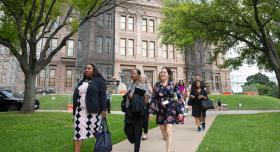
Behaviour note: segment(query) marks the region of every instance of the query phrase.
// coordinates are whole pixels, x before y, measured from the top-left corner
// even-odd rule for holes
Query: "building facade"
[[[140,69],[149,79],[153,85],[158,79],[158,75],[163,67],[171,67],[173,74],[173,78],[176,80],[184,79],[185,75],[184,71],[185,63],[184,53],[177,51],[175,45],[165,45],[160,43],[160,40],[158,28],[162,17],[161,9],[162,5],[162,1],[149,0],[138,0],[137,7],[133,6],[128,9],[127,8],[117,7],[115,11],[115,46],[115,53],[114,76],[122,82],[126,84],[130,81],[129,70],[135,68]]]
[[[66,42],[66,46],[65,46],[56,54],[48,65],[38,74],[36,84],[36,88],[37,90],[48,89],[52,89],[57,93],[72,93],[73,91],[73,87],[76,82],[76,54],[77,54],[76,50],[80,47],[76,35],[74,35]],[[51,39],[49,51],[51,51],[56,48],[61,41],[70,31],[70,27],[65,27],[60,31],[56,34],[55,38]],[[44,46],[46,39],[48,36],[47,34],[45,38],[44,38],[38,43],[37,48],[37,57],[39,57],[40,53]],[[58,22],[62,22],[63,18],[58,18]]]
[[[138,0],[137,3],[132,3],[124,7],[117,7],[98,16],[85,23],[79,30],[77,34],[68,40],[66,46],[62,48],[45,69],[38,74],[36,86],[38,90],[52,88],[58,93],[72,93],[75,84],[83,75],[84,66],[88,63],[94,63],[107,80],[114,79],[118,80],[125,85],[130,81],[130,75],[129,71],[134,68],[140,69],[149,79],[153,85],[158,79],[159,73],[163,67],[168,67],[172,69],[172,77],[176,80],[180,80],[191,81],[195,74],[200,73],[210,93],[221,93],[231,91],[230,84],[230,71],[227,69],[221,69],[217,66],[223,62],[223,56],[219,56],[215,61],[209,61],[213,54],[213,46],[199,40],[194,46],[189,47],[185,50],[181,51],[171,44],[161,44],[159,34],[158,28],[163,17],[161,12],[162,0]],[[2,81],[10,78],[11,82],[5,81],[5,86],[12,86],[17,79],[23,87],[23,74],[19,72],[19,79],[9,74],[3,74],[3,67],[8,68],[7,64],[12,61],[12,65],[19,69],[15,71],[21,71],[15,58],[11,56],[11,61],[7,62],[1,54],[0,58],[0,87],[3,86]],[[50,44],[50,51],[56,47],[64,36],[69,32],[70,28],[66,27],[57,34]],[[43,38],[37,47],[39,56],[46,38]],[[64,20],[61,17],[58,22]]]
[[[194,45],[187,47],[186,52],[186,64],[187,78],[185,78],[189,81],[193,81],[194,75],[199,73],[202,79],[205,83],[207,89],[210,93],[215,94],[230,92],[232,92],[231,87],[230,74],[230,70],[228,69],[224,69],[219,67],[224,61],[224,56],[220,55],[218,55],[215,59],[214,56],[214,46],[206,42],[199,40]]]
[[[19,65],[19,64],[14,56],[10,54],[10,52],[6,47],[2,46],[0,46],[0,88],[13,90],[19,92],[23,92],[24,90],[24,86],[23,84],[24,80],[24,76]]]

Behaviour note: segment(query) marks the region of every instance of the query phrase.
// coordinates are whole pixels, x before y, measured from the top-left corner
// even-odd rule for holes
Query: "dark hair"
[[[200,76],[200,74],[196,73],[195,76]]]
[[[184,81],[183,80],[179,80],[178,85],[180,86],[181,81],[182,82],[184,86]]]
[[[195,81],[195,83],[193,84],[195,84],[194,88],[197,89],[198,89],[196,85],[198,82],[200,83],[200,88],[203,89],[201,82],[201,81]]]
[[[168,73],[169,77],[170,80],[174,80],[173,79],[171,68],[167,67],[163,67],[162,69],[166,69],[167,73]]]
[[[87,64],[88,65],[92,66],[93,70],[93,77],[99,77],[105,80],[101,73],[100,73],[98,69],[94,64],[90,63],[86,64],[84,68],[86,68]],[[86,78],[85,74],[84,72],[83,79],[84,81]]]
[[[133,69],[130,71],[136,70],[137,74],[137,75],[141,76],[141,71],[140,70],[136,68],[137,69]]]

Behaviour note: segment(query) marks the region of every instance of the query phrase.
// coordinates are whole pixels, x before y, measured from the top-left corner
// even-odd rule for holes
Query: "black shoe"
[[[205,122],[203,123],[201,123],[202,130],[205,130],[206,126]]]
[[[201,130],[200,126],[199,128],[198,126],[198,132],[202,131]]]

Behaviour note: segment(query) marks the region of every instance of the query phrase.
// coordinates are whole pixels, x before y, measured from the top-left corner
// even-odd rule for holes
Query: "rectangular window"
[[[53,69],[52,68],[49,72],[49,86],[51,87],[55,87],[55,79],[56,71]]]
[[[103,53],[103,37],[97,37],[96,42],[96,53],[100,53],[99,54]]]
[[[4,74],[2,74],[2,78],[1,82],[4,83],[5,83],[6,79],[6,75]]]
[[[142,32],[147,32],[147,19],[142,19]]]
[[[74,54],[74,40],[68,40],[67,43],[67,56],[73,56]]]
[[[168,56],[167,50],[168,50],[166,45],[164,43],[162,46],[162,56],[163,58],[167,58],[168,57],[167,54]]]
[[[128,17],[128,30],[133,31],[134,29],[134,18],[132,17]]]
[[[54,29],[58,28],[59,24],[60,24],[59,21],[59,16],[58,16],[52,27]]]
[[[153,34],[154,30],[154,20],[149,20],[149,32],[152,32]]]
[[[77,48],[80,50],[82,50],[82,40],[78,40]]]
[[[100,14],[97,18],[97,24],[101,26],[103,25],[103,22],[104,18],[103,14]]]
[[[148,46],[148,42],[146,41],[142,41],[142,55],[145,57],[147,57]]]
[[[105,24],[105,27],[110,28],[112,28],[112,14],[109,13],[105,15],[105,22],[104,20]]]
[[[125,16],[121,16],[120,19],[120,29],[122,30],[126,30],[126,17]]]
[[[72,78],[73,72],[72,74],[73,71],[68,69],[67,71],[66,69],[66,87],[72,87]]]
[[[5,47],[4,46],[0,46],[0,55],[5,55]]]
[[[107,37],[106,37],[104,41],[104,47],[103,45],[104,49],[104,52],[108,54],[110,54],[111,50],[111,45],[112,41],[111,43],[112,39],[113,38]]]
[[[129,56],[133,56],[134,54],[134,40],[133,39],[129,39],[128,42],[128,54]]]
[[[206,76],[205,72],[202,72],[202,79],[205,83],[206,77]]]
[[[45,86],[45,70],[41,70],[41,71],[37,77],[37,84],[40,86]]]
[[[149,57],[154,58],[155,56],[155,42],[153,41],[151,41],[149,45]]]
[[[169,47],[170,51],[169,52],[169,56],[170,58],[174,58],[175,57],[174,52],[174,45],[170,45]]]
[[[219,57],[215,57],[215,64],[217,67],[219,63],[218,58]]]
[[[7,68],[8,64],[8,62],[6,61],[3,62],[3,67],[6,68]]]
[[[126,39],[120,39],[120,55],[125,56],[126,54]]]
[[[206,63],[207,61],[207,64],[211,64],[212,62],[212,56],[211,52],[207,52],[206,61],[207,59]]]

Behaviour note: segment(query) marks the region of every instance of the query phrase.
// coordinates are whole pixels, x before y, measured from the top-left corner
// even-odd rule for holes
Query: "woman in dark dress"
[[[82,80],[78,82],[73,95],[73,104],[74,126],[74,146],[75,152],[80,152],[81,146],[83,140],[95,137],[100,127],[102,118],[106,116],[106,84],[104,79],[98,71],[98,69],[92,64],[87,64],[84,70],[84,76]]]
[[[199,132],[202,130],[200,126],[202,121],[202,117],[204,117],[204,109],[202,108],[201,103],[202,100],[206,100],[208,97],[207,98],[207,93],[205,89],[203,87],[202,89],[201,82],[199,81],[195,81],[195,86],[191,91],[190,96],[189,96],[192,101],[192,116],[195,117],[195,121]]]
[[[176,84],[172,79],[171,77],[172,73],[170,68],[165,67],[161,69],[160,76],[160,81],[155,84],[150,109],[151,109],[151,113],[156,113],[156,123],[161,126],[160,127],[164,140],[166,140],[166,152],[174,152],[173,133],[173,125],[176,123],[178,116],[181,120],[183,117],[183,111],[181,111],[183,105],[183,98],[178,89]]]

